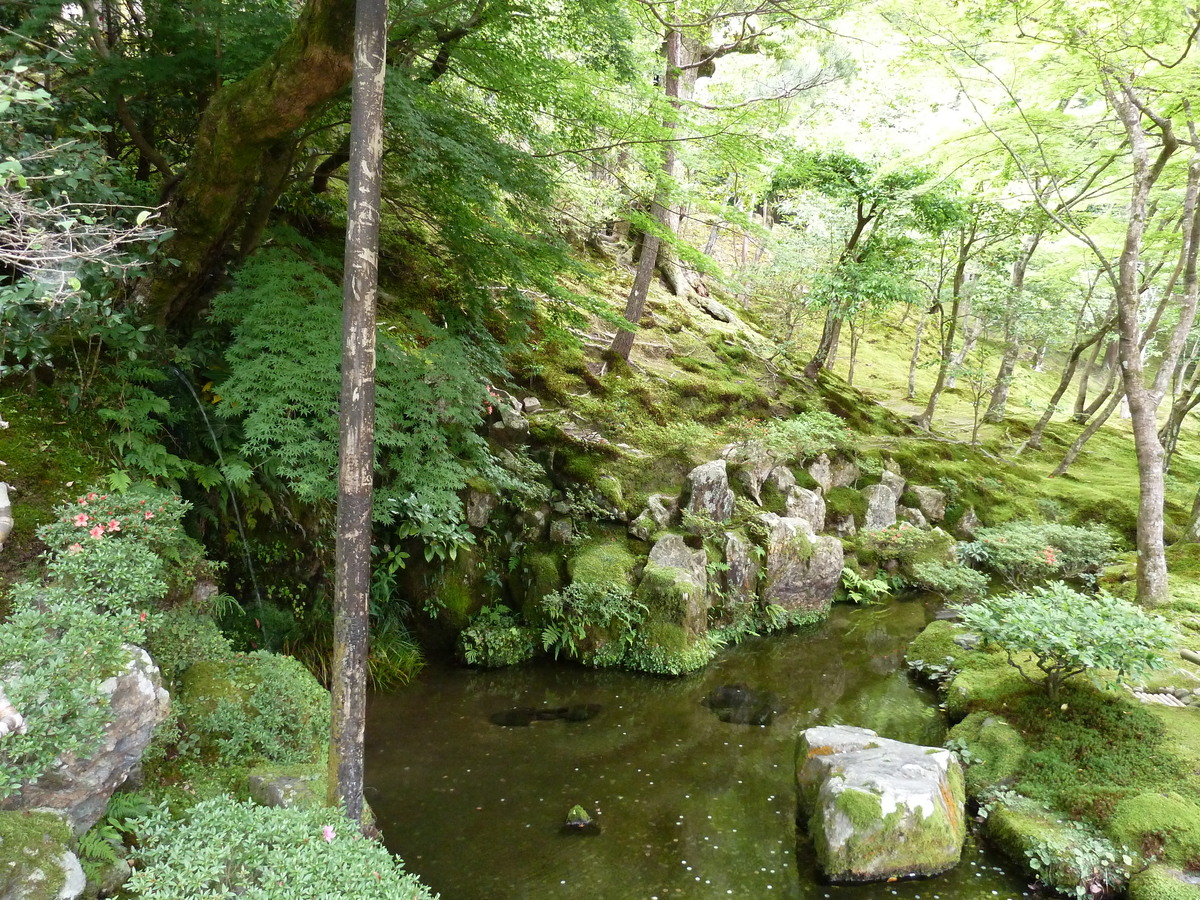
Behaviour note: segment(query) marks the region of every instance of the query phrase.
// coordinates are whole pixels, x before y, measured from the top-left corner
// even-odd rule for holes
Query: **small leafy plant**
[[[501,603],[484,607],[474,616],[470,625],[459,634],[459,652],[468,665],[492,668],[518,664],[530,660],[540,649],[539,630],[522,624],[514,612]]]

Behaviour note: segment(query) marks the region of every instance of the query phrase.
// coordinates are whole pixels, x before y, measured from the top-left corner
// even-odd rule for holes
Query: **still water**
[[[891,739],[940,744],[944,727],[931,694],[911,683],[904,673],[903,650],[929,619],[933,608],[919,601],[897,601],[888,605],[862,608],[836,607],[829,621],[815,632],[754,639],[725,652],[703,672],[673,680],[547,663],[483,673],[434,663],[408,689],[372,698],[367,725],[367,794],[390,849],[445,900],[533,900],[587,897],[603,900],[686,898],[788,898],[792,900],[982,900],[1023,897],[1025,881],[989,853],[970,845],[956,870],[933,880],[836,888],[820,883],[803,832],[797,839],[794,758],[797,732],[812,725],[843,723],[868,727]],[[783,710],[766,726],[726,724],[701,702],[714,687],[734,682],[774,694]],[[551,708],[599,703],[601,711],[588,721],[538,721],[527,727],[502,727],[489,721],[492,714],[516,707]],[[584,806],[602,827],[599,835],[563,835],[560,826],[575,804]]]

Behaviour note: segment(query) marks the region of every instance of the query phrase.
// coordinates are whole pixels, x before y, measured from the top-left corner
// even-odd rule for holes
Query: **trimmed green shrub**
[[[232,656],[230,645],[210,615],[185,608],[170,609],[157,617],[147,632],[147,648],[161,672],[164,682],[172,692],[180,677],[192,664],[205,660],[223,660]]]
[[[989,583],[987,576],[960,563],[930,560],[917,562],[912,565],[909,574],[909,579],[914,587],[938,594],[945,598],[971,599],[979,597],[986,593]]]
[[[293,900],[302,896],[335,900],[433,900],[433,895],[378,842],[366,838],[334,808],[313,809],[261,807],[220,797],[193,806],[181,821],[173,820],[165,808],[139,821],[134,874],[127,887],[133,896],[153,900],[211,900],[241,898],[248,900]]]
[[[887,528],[859,533],[857,540],[857,554],[860,561],[865,564],[896,560],[904,568],[907,575],[911,566],[920,561],[948,561],[953,559],[953,539],[939,528],[927,531],[906,522],[899,522]]]
[[[1067,679],[1091,670],[1116,670],[1119,675],[1136,675],[1165,666],[1163,655],[1178,640],[1174,631],[1164,620],[1103,592],[1088,597],[1059,582],[1046,587],[984,599],[973,604],[957,607],[964,625],[977,633],[985,643],[1004,649],[1009,661],[1028,683],[1043,686],[1051,702],[1057,699],[1059,689]],[[1034,664],[1017,658],[1020,652],[1032,653]]]

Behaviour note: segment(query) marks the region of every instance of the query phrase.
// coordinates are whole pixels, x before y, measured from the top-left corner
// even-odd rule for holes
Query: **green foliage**
[[[145,795],[138,793],[116,793],[111,796],[101,819],[79,838],[76,852],[86,875],[95,881],[107,866],[117,862],[122,856],[118,851],[121,846],[134,832],[134,820],[151,813],[153,807]]]
[[[721,635],[712,631],[696,636],[689,636],[683,627],[673,623],[663,622],[649,622],[641,627],[625,649],[619,664],[633,670],[653,674],[674,676],[705,668],[725,642]]]
[[[178,822],[163,808],[139,821],[135,874],[127,887],[133,896],[153,900],[207,900],[242,897],[264,900],[292,900],[300,895],[340,900],[432,900],[432,895],[380,844],[364,837],[335,808],[263,808],[226,797],[195,804]]]
[[[1030,684],[1042,684],[1050,700],[1055,700],[1063,682],[1076,675],[1095,670],[1116,670],[1119,676],[1135,676],[1166,665],[1163,654],[1173,648],[1178,636],[1163,619],[1149,615],[1134,605],[1102,592],[1096,595],[1084,595],[1058,582],[1048,586],[1006,595],[989,597],[970,605],[958,607],[964,625],[977,633],[985,642],[1003,648],[1011,663]],[[1020,652],[1030,652],[1036,660],[1032,666],[1017,657]],[[1040,680],[1033,675],[1040,670]]]
[[[1116,894],[1127,884],[1135,859],[1126,848],[1118,848],[1104,836],[1083,823],[1063,822],[1060,830],[1035,840],[1025,852],[1029,866],[1041,881],[1062,892],[1082,899],[1099,894]]]
[[[874,563],[890,560],[898,561],[905,569],[920,561],[945,561],[952,556],[952,538],[940,529],[924,530],[902,521],[886,528],[861,532],[857,537],[857,550],[860,561],[864,563]]]
[[[961,544],[958,551],[965,560],[994,572],[1016,587],[1045,579],[1071,577],[1096,572],[1110,561],[1115,549],[1111,533],[1101,525],[1076,526],[1054,523],[1015,522],[995,527],[978,529],[974,541]]]
[[[645,605],[635,600],[628,585],[575,582],[544,597],[541,602],[541,610],[547,622],[542,631],[543,648],[557,657],[560,652],[591,662],[597,650],[609,644],[608,654],[620,653],[615,649],[626,646],[633,638],[635,628],[643,619],[647,611]]]
[[[823,453],[848,452],[856,446],[853,434],[842,419],[833,413],[816,410],[804,412],[790,418],[774,418],[764,421],[749,419],[735,420],[725,428],[725,433],[739,442],[760,443],[782,460],[800,462],[813,458]]]
[[[13,591],[11,615],[0,630],[0,670],[5,673],[4,688],[10,702],[27,717],[27,734],[10,734],[0,744],[0,800],[11,795],[27,780],[37,780],[63,754],[89,755],[101,741],[109,712],[107,698],[100,690],[100,682],[119,671],[128,658],[121,645],[141,637],[142,627],[134,613],[112,614],[58,585],[43,589],[26,584]]]
[[[309,762],[322,756],[328,744],[330,714],[328,693],[300,663],[293,658],[258,650],[223,662],[206,661],[194,665],[185,673],[181,700],[185,708],[183,719],[202,756],[231,767],[266,761],[286,764]]]
[[[537,629],[522,625],[518,617],[507,607],[501,604],[483,607],[472,619],[471,623],[458,637],[459,653],[468,665],[490,668],[519,664],[533,658],[540,648],[540,635]]]
[[[848,601],[858,604],[868,604],[880,602],[891,595],[891,585],[887,580],[875,578],[867,579],[850,567],[843,567],[840,588]]]
[[[161,673],[165,684],[172,695],[183,672],[194,663],[204,660],[221,660],[229,658],[232,652],[229,644],[210,614],[183,607],[167,610],[158,616],[147,631],[147,648]]]
[[[340,389],[341,297],[339,286],[290,249],[271,249],[254,256],[241,270],[232,288],[214,299],[214,320],[230,327],[233,338],[225,354],[229,373],[216,387],[218,416],[242,428],[241,454],[281,478],[301,500],[333,502],[338,448],[336,411]],[[490,342],[461,331],[437,327],[416,315],[401,329],[381,328],[378,333],[376,451],[379,487],[375,495],[374,520],[395,526],[397,539],[415,535],[425,540],[430,558],[437,552],[452,556],[455,546],[468,541],[459,492],[469,477],[482,472],[503,488],[511,479],[494,464],[477,429],[486,400],[486,378],[496,365]]]
[[[981,596],[988,590],[989,582],[987,576],[955,561],[949,562],[934,560],[914,562],[908,574],[908,579],[914,587],[936,593],[947,599],[973,599]]]

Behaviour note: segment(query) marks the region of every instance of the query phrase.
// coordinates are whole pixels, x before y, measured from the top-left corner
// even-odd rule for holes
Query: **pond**
[[[971,845],[955,871],[931,880],[843,887],[820,884],[806,839],[797,840],[794,759],[797,732],[812,725],[843,723],[870,727],[885,737],[939,745],[945,730],[933,695],[907,679],[902,659],[906,647],[933,614],[933,604],[911,600],[864,608],[836,607],[829,621],[813,632],[753,639],[725,652],[704,671],[684,678],[667,679],[548,663],[482,673],[435,661],[414,684],[396,693],[371,698],[366,739],[367,795],[390,849],[445,900],[524,900],[589,896],[605,900],[733,897],[854,900],[1019,898],[1028,889],[1019,873],[1008,873],[993,854]],[[702,701],[715,686],[737,683],[774,694],[783,710],[766,726],[723,723]],[[551,720],[516,728],[492,724],[491,715],[517,707],[554,708],[595,703],[601,710],[587,721]],[[591,811],[602,830],[597,836],[560,833],[568,811],[577,803]]]

